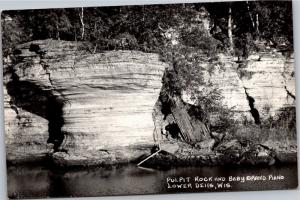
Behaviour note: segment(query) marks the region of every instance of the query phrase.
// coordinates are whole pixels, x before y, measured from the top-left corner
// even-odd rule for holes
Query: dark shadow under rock
[[[50,90],[46,90],[41,88],[33,83],[26,81],[20,81],[16,78],[12,78],[14,79],[6,84],[8,93],[11,98],[10,104],[12,107],[17,106],[15,109],[20,108],[44,118],[48,120],[48,127],[49,137],[46,143],[50,143],[54,144],[54,151],[58,151],[58,149],[64,139],[64,133],[60,130],[64,124],[63,113],[63,105],[64,105],[63,101],[53,94]]]

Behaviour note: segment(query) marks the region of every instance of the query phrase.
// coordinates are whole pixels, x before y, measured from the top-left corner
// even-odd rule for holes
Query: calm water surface
[[[297,187],[297,166],[293,165],[276,167],[255,167],[250,168],[220,167],[194,167],[178,168],[167,170],[154,170],[139,168],[133,165],[127,165],[129,166],[113,167],[109,169],[71,170],[63,171],[55,170],[42,166],[30,166],[8,167],[8,192],[10,198],[27,198],[50,197],[72,197],[113,195],[148,194],[167,193],[190,192],[225,191],[256,190],[292,189]],[[225,183],[230,183],[230,188],[209,188],[210,181],[204,183],[202,188],[196,188],[195,184],[201,182],[195,182],[195,177],[201,178],[202,177],[226,177]],[[181,177],[185,178],[190,176],[190,182],[193,188],[174,189],[169,187],[175,184],[170,182],[171,178],[174,182],[176,176],[177,180]],[[253,176],[266,176],[268,180],[250,181],[243,182],[239,181],[228,181],[230,176],[235,177],[244,177]],[[279,180],[269,180],[269,175],[285,177]],[[184,183],[182,178],[180,183],[176,183],[175,185]],[[216,187],[216,182],[212,182]]]

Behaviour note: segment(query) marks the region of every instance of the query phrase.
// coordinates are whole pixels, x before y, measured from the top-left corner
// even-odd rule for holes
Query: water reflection
[[[262,175],[266,176],[271,175],[282,175],[286,178],[284,180],[276,181],[269,180],[265,181],[247,182],[243,183],[239,182],[232,182],[232,189],[218,189],[217,191],[256,190],[287,189],[297,187],[297,166],[293,165],[276,167],[255,167],[250,168],[218,167],[196,167],[178,168],[164,171],[143,169],[132,165],[118,167],[112,167],[108,169],[102,169],[76,170],[62,171],[50,169],[42,166],[30,166],[8,167],[8,192],[10,198],[67,197],[97,196],[108,195],[148,194],[165,193],[188,192],[216,191],[215,189],[204,188],[200,189],[192,188],[182,190],[174,189],[168,189],[166,181],[167,177],[192,177],[199,176],[214,177],[221,176],[225,177],[234,176],[249,176],[253,175],[258,176]]]

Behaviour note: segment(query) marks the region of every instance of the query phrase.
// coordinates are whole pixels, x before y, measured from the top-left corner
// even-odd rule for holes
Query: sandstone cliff
[[[132,51],[114,51],[92,54],[82,51],[76,43],[72,42],[46,40],[32,42],[22,45],[16,50],[12,67],[6,66],[5,83],[5,120],[7,151],[7,159],[12,160],[34,156],[42,156],[49,152],[60,150],[64,152],[54,153],[54,157],[59,163],[65,160],[83,163],[91,161],[95,164],[120,162],[135,159],[146,152],[150,151],[150,147],[154,144],[153,135],[154,126],[152,118],[153,107],[158,97],[161,86],[161,81],[164,70],[167,65],[159,61],[158,55]],[[55,145],[47,145],[47,141]]]
[[[245,155],[253,153],[252,161],[256,159],[256,152],[265,152],[265,162],[270,163],[279,158],[284,160],[288,154],[295,161],[296,143],[294,135],[286,137],[286,141],[282,142],[285,133],[273,127],[267,130],[259,126],[245,127],[229,133],[215,133],[202,121],[189,114],[188,110],[194,103],[184,90],[181,98],[170,99],[169,115],[162,112],[163,106],[159,96],[162,86],[162,78],[168,65],[160,61],[159,55],[134,51],[110,51],[94,54],[82,50],[82,44],[73,42],[46,40],[35,41],[18,46],[9,60],[6,60],[4,68],[4,95],[6,140],[8,161],[16,162],[24,160],[34,160],[50,155],[58,165],[92,165],[111,164],[132,161],[150,153],[150,149],[157,143],[161,143],[165,149],[171,150],[179,158],[185,160],[186,156],[198,156],[202,163],[210,164],[211,160],[217,158],[216,164],[228,162],[225,155],[240,155],[238,163],[245,159]],[[232,57],[220,55],[217,63],[204,62],[200,63],[207,86],[198,86],[202,94],[209,94],[215,87],[220,91],[222,107],[229,109],[237,123],[251,122],[258,125],[272,117],[276,122],[284,109],[295,107],[295,81],[293,56],[285,56],[280,53],[270,52],[252,56],[243,62],[235,61]],[[209,126],[220,123],[220,119],[213,117],[222,115],[219,113],[212,113]],[[232,148],[238,149],[238,153],[227,150]],[[255,133],[259,139],[254,138]]]
[[[163,105],[162,101],[157,102],[155,112],[155,122],[157,130],[157,135],[160,135],[159,131],[163,133],[161,140],[167,143],[179,143],[177,154],[170,156],[163,155],[157,156],[155,161],[150,160],[148,164],[153,167],[163,163],[162,165],[168,166],[176,160],[175,164],[184,165],[184,163],[191,163],[194,165],[216,165],[228,163],[233,164],[268,164],[292,162],[296,162],[297,158],[297,145],[295,125],[295,90],[294,59],[292,54],[284,54],[271,50],[267,52],[261,52],[255,55],[250,55],[246,60],[240,61],[230,56],[226,56],[219,53],[217,62],[204,61],[198,66],[202,68],[204,83],[203,85],[199,85],[198,91],[201,95],[208,96],[213,92],[217,91],[221,97],[218,103],[220,107],[231,114],[227,116],[222,116],[223,114],[219,108],[216,112],[212,111],[209,116],[209,122],[210,130],[204,132],[203,122],[195,120],[195,117],[189,116],[188,118],[176,115],[176,111],[173,105]],[[182,139],[180,140],[193,144],[194,148],[188,148],[185,144],[181,144],[178,139],[169,134],[162,132],[175,122],[180,130]],[[191,105],[200,104],[193,99],[188,91],[183,91],[181,97],[183,100],[184,108],[179,110],[179,114],[186,111]],[[189,133],[193,133],[187,141],[184,137],[188,128],[181,128],[186,124],[186,118],[192,129]],[[170,108],[166,117],[163,111],[164,106]],[[221,126],[221,129],[215,130]],[[196,140],[194,136],[198,137]]]
[[[228,108],[235,113],[234,116],[236,120],[241,121],[246,120],[255,122],[255,118],[251,112],[251,107],[249,104],[249,98],[254,100],[253,106],[259,114],[260,120],[264,120],[271,116],[276,118],[276,114],[280,113],[282,109],[295,106],[295,72],[293,55],[286,56],[279,52],[268,52],[262,52],[254,55],[250,55],[247,60],[238,62],[235,58],[221,54],[218,57],[219,61],[215,64],[212,65],[208,62],[204,62],[200,65],[206,70],[203,70],[205,81],[213,87],[200,86],[199,90],[204,94],[208,94],[215,88],[217,88],[223,98],[221,102],[223,106]],[[193,103],[188,94],[184,93],[183,98],[185,102]]]

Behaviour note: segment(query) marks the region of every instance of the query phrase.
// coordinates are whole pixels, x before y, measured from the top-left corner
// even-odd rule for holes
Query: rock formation
[[[219,63],[212,65],[208,62],[205,62],[201,64],[204,69],[203,73],[207,83],[212,85],[214,88],[218,88],[223,98],[222,103],[223,105],[233,111],[236,119],[240,121],[245,119],[255,122],[255,117],[252,115],[253,109],[256,109],[259,115],[262,120],[266,119],[271,116],[274,117],[284,108],[288,107],[295,106],[295,91],[294,60],[293,55],[285,56],[281,53],[277,52],[265,52],[258,55],[250,55],[246,61],[242,62],[237,61],[232,57],[221,54],[219,56]],[[199,89],[205,94],[211,92],[212,88],[204,86]],[[184,94],[183,97],[184,101],[192,103],[188,95]]]
[[[156,108],[154,113],[157,135],[162,132],[160,140],[169,143],[180,143],[179,147],[176,155],[159,155],[148,162],[149,166],[157,166],[159,162],[166,164],[167,167],[170,163],[182,165],[189,162],[186,159],[192,159],[192,163],[196,165],[244,164],[263,164],[272,165],[280,162],[285,163],[297,161],[296,132],[293,128],[288,128],[286,124],[292,123],[290,127],[295,127],[295,92],[295,87],[294,64],[293,55],[283,55],[282,53],[269,51],[259,55],[250,55],[247,60],[239,61],[230,56],[220,55],[217,63],[212,63],[208,61],[200,64],[203,70],[203,75],[206,85],[199,85],[199,89],[203,95],[209,95],[217,88],[221,97],[220,104],[222,108],[227,108],[232,115],[234,121],[227,122],[235,128],[220,132],[209,132],[212,130],[205,131],[204,123],[187,114],[188,106],[184,106],[180,109],[175,110],[176,106],[171,103],[163,105],[167,101],[161,100],[156,103]],[[170,137],[170,133],[164,132],[169,125],[173,125],[175,122],[181,130],[182,138],[179,139]],[[210,113],[210,123],[211,127],[216,127],[223,123],[220,117],[221,113],[218,112],[214,113]],[[196,104],[187,92],[183,91],[182,97],[183,101],[181,104],[190,105]],[[279,126],[274,127],[265,127],[270,120]],[[189,148],[181,142],[191,143],[196,148]],[[190,133],[193,137],[185,138],[186,133]],[[284,121],[285,126],[277,122],[281,120]],[[190,157],[186,158],[186,152]],[[231,158],[236,156],[235,160]],[[229,148],[221,148],[225,146]],[[173,98],[172,101],[177,100]]]
[[[61,164],[65,162],[73,164],[95,164],[120,162],[135,159],[151,149],[148,147],[154,145],[153,134],[154,126],[152,118],[153,107],[158,97],[161,86],[161,81],[164,70],[167,65],[159,61],[159,56],[155,54],[150,54],[134,51],[114,51],[92,54],[80,50],[80,45],[73,42],[45,40],[27,43],[18,47],[14,53],[14,62],[10,67],[6,65],[5,84],[5,114],[6,142],[8,146],[7,156],[8,160],[13,160],[33,156],[42,156],[51,151],[58,151],[53,156],[55,160]],[[47,145],[47,141],[54,145]]]
[[[188,155],[211,155],[210,159],[217,157],[222,160],[218,155],[226,155],[221,148],[221,154],[210,150],[223,145],[225,134],[212,133],[205,124],[188,113],[188,107],[194,104],[184,90],[181,98],[171,98],[169,106],[164,106],[159,98],[162,86],[162,77],[168,65],[160,61],[157,54],[144,53],[137,51],[109,51],[101,53],[92,54],[85,51],[81,43],[63,41],[46,40],[35,41],[18,46],[10,60],[7,59],[4,68],[4,90],[5,124],[7,151],[7,160],[15,162],[22,160],[33,160],[50,155],[58,165],[92,165],[111,164],[132,161],[146,154],[150,155],[150,149],[157,143],[165,143],[161,146],[178,153],[179,158],[188,151]],[[222,105],[234,113],[234,118],[238,121],[248,120],[258,124],[269,117],[277,118],[282,109],[295,106],[295,84],[293,56],[286,56],[276,52],[269,52],[254,56],[249,56],[248,60],[242,62],[236,61],[231,57],[220,54],[218,63],[212,65],[208,62],[201,63],[205,81],[212,87],[204,86],[198,86],[203,94],[211,92],[214,88],[218,88],[222,97]],[[279,145],[277,151],[274,145],[276,141],[267,139],[264,144],[253,144],[253,153],[265,146],[270,149],[268,155],[274,155],[283,149]],[[196,153],[185,145],[191,145],[199,149]],[[211,123],[219,123],[214,120],[212,115]],[[241,152],[246,152],[245,148],[241,148]],[[290,153],[289,149],[282,153]],[[226,142],[230,141],[235,138],[229,138]],[[263,132],[257,126],[258,132]],[[244,131],[248,133],[246,127]]]

